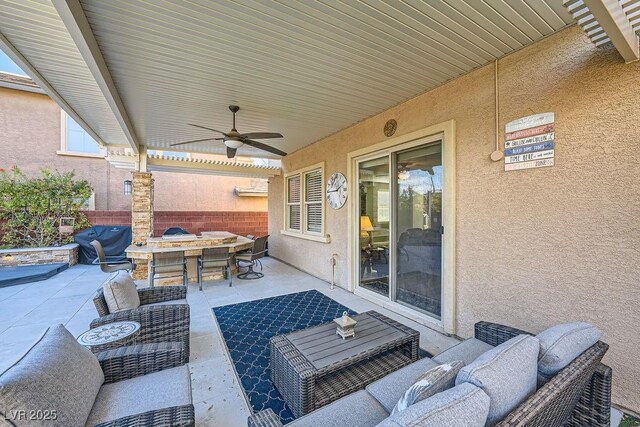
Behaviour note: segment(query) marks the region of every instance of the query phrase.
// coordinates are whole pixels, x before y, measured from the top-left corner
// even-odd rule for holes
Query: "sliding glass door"
[[[361,162],[359,166],[359,225],[358,234],[360,254],[360,282],[360,286],[366,289],[385,296],[389,296],[389,240],[390,212],[389,156],[385,156]]]
[[[395,204],[396,244],[396,267],[395,294],[392,298],[398,302],[419,310],[439,319],[441,318],[441,302],[442,290],[441,286],[442,238],[441,232],[442,220],[442,152],[440,142],[394,154],[397,173],[397,200]]]
[[[359,197],[357,201],[358,219],[357,237],[359,242],[360,262],[358,268],[359,287],[440,320],[442,316],[442,190],[443,174],[441,141],[437,141],[410,149],[386,152],[376,157],[369,157],[358,162],[358,181]]]

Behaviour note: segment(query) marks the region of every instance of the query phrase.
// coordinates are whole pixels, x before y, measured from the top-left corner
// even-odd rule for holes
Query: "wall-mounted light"
[[[127,195],[131,195],[132,193],[132,181],[130,180],[125,180],[124,183],[124,194]]]

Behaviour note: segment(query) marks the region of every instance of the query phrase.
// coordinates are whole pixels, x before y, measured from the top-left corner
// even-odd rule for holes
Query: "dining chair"
[[[187,261],[185,257],[184,251],[175,251],[177,252],[155,253],[154,252],[150,267],[149,285],[153,287],[156,279],[162,279],[182,277],[183,284],[186,288],[188,284],[187,265]]]
[[[134,268],[134,264],[129,261],[123,260],[119,257],[106,257],[103,248],[101,244],[98,240],[94,240],[90,242],[90,243],[96,251],[97,257],[92,264],[98,264],[103,272],[108,273],[112,273],[117,271],[124,270],[131,272]]]
[[[236,254],[236,262],[238,266],[238,272],[242,268],[247,268],[246,272],[237,275],[237,279],[247,280],[251,280],[264,277],[264,273],[254,271],[254,267],[258,264],[260,265],[260,269],[262,272],[262,264],[260,259],[264,257],[266,252],[266,246],[269,235],[265,236],[259,237],[253,241],[253,246],[250,251]]]
[[[231,255],[228,247],[219,247],[215,248],[207,248],[202,250],[202,255],[198,257],[198,278],[199,290],[202,290],[203,277],[205,274],[218,272],[221,270],[227,275],[230,288],[232,285],[231,260]]]

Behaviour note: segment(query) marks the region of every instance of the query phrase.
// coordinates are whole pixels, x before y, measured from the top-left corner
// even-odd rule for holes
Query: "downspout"
[[[491,160],[495,162],[500,161],[503,157],[503,153],[500,149],[500,142],[499,138],[500,134],[499,125],[499,76],[498,59],[496,59],[494,63],[494,81],[495,103],[494,101],[495,109],[495,151],[492,152],[490,156]]]

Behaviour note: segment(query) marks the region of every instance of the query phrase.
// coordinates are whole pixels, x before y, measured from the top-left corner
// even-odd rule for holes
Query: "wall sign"
[[[553,111],[524,117],[505,124],[505,149],[504,153],[505,171],[509,171],[554,166],[555,132],[555,120]]]

